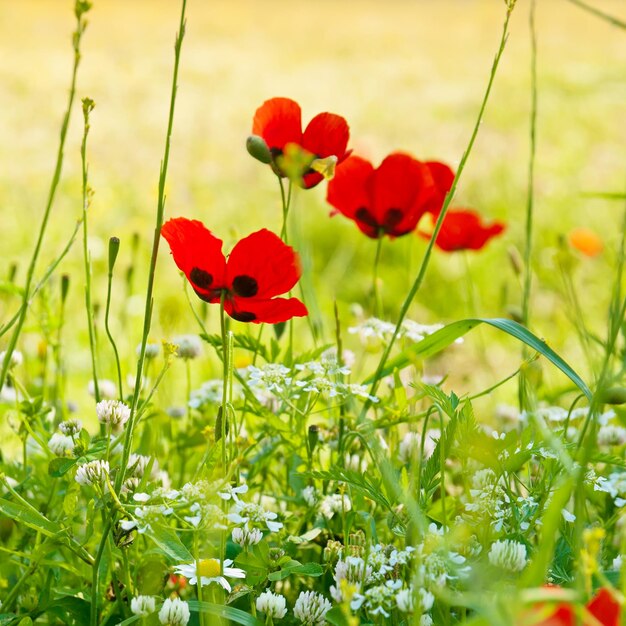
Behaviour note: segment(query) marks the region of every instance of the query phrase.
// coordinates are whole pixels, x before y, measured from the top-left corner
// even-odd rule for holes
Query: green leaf
[[[57,524],[49,520],[39,512],[18,502],[12,501],[0,497],[0,512],[10,518],[17,522],[21,522],[49,537],[54,537],[63,533],[63,529]]]
[[[200,602],[195,600],[190,600],[188,603],[191,611],[198,612],[224,618],[245,626],[265,626],[263,622],[248,613],[233,607],[204,602]]]
[[[481,324],[487,324],[506,333],[527,345],[547,359],[560,370],[590,399],[592,394],[589,388],[579,375],[556,353],[547,344],[521,325],[511,320],[499,318],[477,318],[457,321],[446,326],[433,333],[418,343],[405,350],[387,363],[378,377],[382,378],[389,375],[396,369],[402,369],[418,358],[424,359],[438,353],[471,330]],[[367,384],[372,383],[376,375],[371,375],[363,383]]]
[[[61,477],[66,473],[77,463],[77,459],[59,457],[50,461],[48,468],[48,474],[53,477]]]
[[[335,606],[325,614],[326,622],[335,626],[349,626],[349,623],[340,606]]]
[[[157,545],[163,554],[167,556],[171,559],[178,562],[193,562],[194,558],[173,529],[165,526],[147,528],[145,535],[151,538]]]
[[[311,562],[309,563],[303,564],[295,560],[291,560],[281,568],[281,570],[274,572],[268,575],[268,579],[271,581],[283,580],[292,574],[297,574],[315,577],[321,576],[323,573],[323,569],[319,564]]]

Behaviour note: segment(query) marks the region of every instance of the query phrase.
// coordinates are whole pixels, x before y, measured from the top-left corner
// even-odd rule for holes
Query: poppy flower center
[[[211,274],[197,267],[193,267],[190,273],[190,279],[194,284],[203,289],[207,289],[211,285],[213,278]]]
[[[239,312],[233,310],[230,314],[231,317],[236,320],[242,322],[250,322],[256,319],[256,315],[254,313],[250,312],[243,311]]]
[[[382,226],[386,231],[393,230],[399,223],[403,217],[403,213],[400,209],[394,208],[389,208],[385,214],[384,220]]]
[[[252,297],[256,295],[258,291],[258,284],[255,278],[247,275],[237,275],[232,282],[232,289],[237,296],[244,297]]]
[[[202,559],[197,564],[197,575],[203,577],[209,578],[213,578],[220,575],[220,562],[216,559]]]

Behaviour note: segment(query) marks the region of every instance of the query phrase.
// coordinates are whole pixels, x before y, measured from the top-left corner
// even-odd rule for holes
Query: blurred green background
[[[304,123],[321,110],[337,113],[349,120],[354,151],[378,163],[392,150],[406,150],[421,159],[440,159],[456,166],[469,139],[499,39],[506,6],[499,0],[367,1],[189,0],[168,182],[166,215],[200,219],[226,241],[226,249],[238,238],[261,227],[279,230],[281,217],[277,182],[270,170],[248,156],[244,146],[256,107],[271,96],[288,96],[301,103]],[[594,230],[604,242],[604,252],[594,259],[578,258],[573,269],[588,326],[603,331],[624,203],[586,197],[584,192],[623,192],[625,176],[626,33],[563,0],[543,0],[537,6],[539,101],[533,301],[531,328],[587,375],[555,262],[558,239],[581,224]],[[145,283],[154,221],[159,164],[162,158],[179,3],[173,0],[95,0],[84,41],[77,96],[95,99],[88,150],[91,184],[95,191],[89,221],[95,300],[102,308],[106,294],[106,249],[109,236],[120,236],[122,245],[116,269],[112,326],[121,348],[126,373],[134,373],[134,349],[140,339]],[[479,254],[437,254],[410,317],[424,323],[447,322],[470,316],[506,316],[521,303],[521,289],[508,258],[508,248],[523,246],[529,143],[530,94],[528,0],[519,0],[512,19],[511,34],[477,141],[453,206],[477,208],[486,218],[506,220],[508,231]],[[0,0],[0,203],[2,218],[2,279],[17,263],[17,284],[22,284],[50,180],[70,78],[73,17],[71,0]],[[375,244],[341,216],[329,220],[324,185],[296,195],[292,226],[324,320],[324,340],[333,341],[332,302],[337,299],[344,328],[354,323],[349,306],[357,301],[367,308]],[[485,388],[520,365],[518,345],[489,331],[476,331],[428,370],[432,373],[451,373],[451,384],[457,392]],[[72,276],[64,347],[70,399],[86,407],[89,361],[84,306],[81,246],[78,240],[61,269]],[[78,104],[72,117],[63,178],[37,274],[61,250],[81,212],[79,149],[83,118]],[[182,281],[162,241],[155,296],[154,340],[197,330],[182,290]],[[384,243],[381,274],[386,317],[393,318],[415,273],[426,242],[413,235]],[[32,310],[20,348],[26,353],[29,376],[36,379],[42,324],[54,325],[59,278],[50,284],[47,307],[40,302]],[[169,378],[162,392],[162,406],[183,403],[182,365]],[[98,317],[102,377],[114,378],[113,359],[105,340],[101,312]],[[139,242],[132,298],[126,299],[124,276],[131,261],[131,238],[136,232]],[[626,5],[618,0],[603,0],[594,5],[626,20]],[[0,317],[6,321],[18,307],[17,297],[3,296]],[[193,370],[195,384],[219,369],[206,361]],[[376,360],[358,361],[357,372],[369,373]],[[216,311],[207,313],[210,330],[218,332]],[[502,399],[515,397],[514,383],[501,390]],[[306,337],[306,321],[296,321],[299,336]],[[546,367],[547,380],[565,381]],[[346,336],[348,347],[358,348],[358,339]]]

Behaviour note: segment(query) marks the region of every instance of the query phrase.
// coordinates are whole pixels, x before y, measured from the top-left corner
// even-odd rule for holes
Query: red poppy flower
[[[598,623],[604,626],[618,626],[620,618],[620,614],[621,610],[620,605],[606,588],[601,588],[596,595],[586,606],[586,611],[596,619],[593,623],[588,619],[583,619],[583,626],[589,626]],[[557,606],[553,614],[540,622],[534,624],[533,626],[574,626],[577,624],[576,619],[576,612],[571,604],[562,603]]]
[[[265,229],[254,233],[236,243],[227,260],[222,251],[222,241],[213,235],[200,221],[183,218],[170,219],[162,226],[161,233],[168,242],[176,265],[185,274],[199,298],[211,303],[219,303],[224,295],[224,308],[230,317],[239,321],[259,323],[276,323],[286,321],[293,317],[307,316],[307,309],[301,301],[295,298],[280,298],[274,297],[289,291],[297,282],[301,273],[297,254],[274,234]]]
[[[407,154],[396,152],[386,157],[376,170],[369,161],[357,156],[351,156],[337,170],[336,176],[330,181],[326,201],[336,209],[330,215],[338,212],[355,221],[360,230],[370,238],[379,238],[385,235],[392,237],[399,237],[414,230],[432,198],[434,191],[434,183],[429,169],[426,165]]]
[[[446,196],[452,185],[455,175],[454,171],[450,167],[444,163],[435,161],[429,161],[424,163],[429,169],[434,182],[435,190],[431,199],[426,206],[426,211],[436,216],[438,216],[442,208]]]
[[[490,239],[502,233],[505,229],[505,223],[495,222],[487,226],[482,223],[480,216],[477,212],[467,209],[449,210],[445,217],[435,243],[440,249],[449,252],[466,249],[471,250],[478,250],[485,246]],[[428,240],[432,234],[420,230],[419,234]]]
[[[253,135],[262,138],[268,148],[273,169],[280,176],[286,175],[278,162],[288,146],[292,143],[311,155],[309,165],[316,159],[322,159],[335,156],[339,164],[350,154],[346,150],[349,138],[349,126],[344,118],[331,113],[320,113],[313,118],[303,132],[301,120],[301,109],[297,102],[287,98],[277,97],[266,101],[255,113],[252,131]],[[307,189],[317,186],[325,176],[309,167],[302,174],[302,186]]]

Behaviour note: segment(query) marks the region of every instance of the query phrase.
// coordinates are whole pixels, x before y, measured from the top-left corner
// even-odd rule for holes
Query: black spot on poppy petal
[[[194,291],[198,297],[202,300],[206,302],[211,302],[215,298],[220,296],[220,290],[212,290],[208,293],[204,293],[194,288]]]
[[[355,216],[357,220],[371,227],[378,228],[379,224],[369,210],[365,207],[359,207],[355,213]]]
[[[231,317],[236,320],[242,322],[250,322],[256,319],[256,315],[254,313],[242,311],[240,312],[233,310],[230,314]]]
[[[237,296],[244,297],[254,297],[258,292],[258,284],[255,278],[247,275],[237,275],[232,282],[232,289]]]
[[[404,216],[404,214],[402,210],[395,208],[389,208],[385,214],[384,222],[383,223],[383,227],[388,231],[392,230],[400,223]]]
[[[206,289],[210,286],[213,281],[213,278],[211,274],[197,267],[193,267],[190,273],[190,279],[194,284],[202,289]]]

